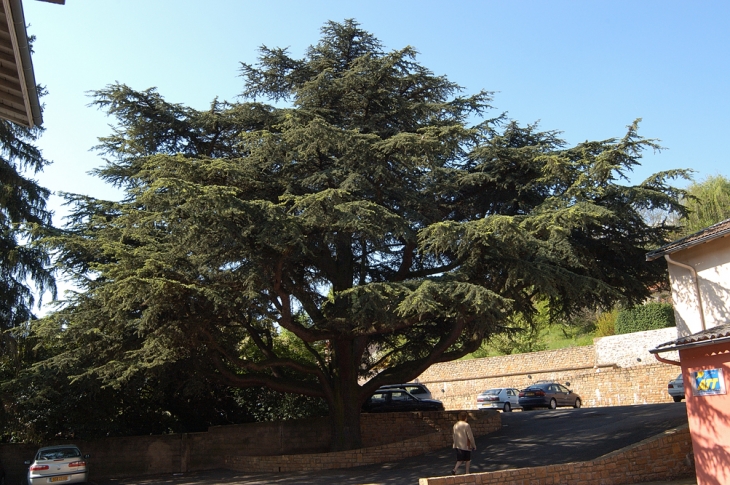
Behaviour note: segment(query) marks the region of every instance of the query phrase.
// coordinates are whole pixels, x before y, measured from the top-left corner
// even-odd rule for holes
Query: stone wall
[[[408,413],[422,418],[431,428],[431,433],[392,443],[341,452],[270,456],[245,456],[238,454],[232,454],[226,457],[225,468],[248,472],[280,472],[307,471],[355,467],[370,464],[396,461],[434,451],[452,445],[452,429],[459,413],[455,412],[436,412]],[[470,413],[469,422],[475,436],[480,436],[499,430],[501,426],[501,416],[495,411],[480,411],[475,413]],[[399,420],[404,413],[379,414],[377,419],[387,423],[387,434],[393,434],[389,423]],[[383,433],[386,427],[380,426],[380,432]]]
[[[444,477],[424,478],[419,479],[419,485],[559,485],[583,485],[587,484],[622,485],[653,481],[663,481],[692,476],[694,472],[693,462],[691,457],[692,447],[688,426],[686,425],[590,461],[537,467],[502,470],[496,472],[480,473]]]
[[[434,365],[418,377],[417,381],[428,386],[435,399],[442,400],[446,409],[476,409],[476,396],[486,389],[498,387],[511,387],[522,389],[537,381],[547,380],[570,384],[570,388],[581,396],[584,405],[591,407],[671,402],[667,389],[667,382],[681,372],[678,366],[658,362],[648,350],[676,337],[676,328],[663,329],[595,339],[594,345],[522,354],[456,361]],[[671,355],[664,357],[672,359]]]
[[[595,351],[592,345],[554,350],[477,359],[461,360],[433,365],[417,378],[419,382],[452,382],[463,381],[488,376],[494,378],[519,376],[539,371],[544,372],[574,370],[578,369],[593,368],[595,364]]]
[[[597,366],[607,366],[614,365],[624,368],[657,363],[656,359],[648,350],[655,348],[660,344],[677,339],[677,327],[670,327],[662,329],[619,335],[594,339],[594,344]],[[661,354],[664,358],[677,361],[679,360],[678,352],[674,351]]]

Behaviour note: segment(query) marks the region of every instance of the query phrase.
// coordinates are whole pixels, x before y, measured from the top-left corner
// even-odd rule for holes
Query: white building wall
[[[722,324],[730,323],[730,238],[724,237],[671,254],[673,260],[694,267],[698,274],[699,286],[706,329]],[[691,273],[688,269],[672,264],[668,264],[672,292],[672,296],[677,323],[678,337],[684,337],[703,330],[700,315],[700,306],[698,302],[697,293]]]

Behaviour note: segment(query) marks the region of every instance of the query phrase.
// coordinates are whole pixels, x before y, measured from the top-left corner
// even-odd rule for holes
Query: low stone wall
[[[271,456],[226,456],[225,468],[246,472],[277,472],[310,471],[330,469],[348,468],[365,465],[400,460],[408,457],[420,455],[444,447],[443,437],[438,431],[424,436],[386,445],[339,452],[311,454]]]
[[[671,480],[680,477],[689,477],[695,473],[691,457],[692,446],[688,426],[685,425],[633,445],[613,452],[591,461],[537,467],[503,470],[493,472],[443,477],[423,478],[419,479],[419,485],[554,485],[583,485],[587,484],[622,485],[652,481]]]
[[[329,469],[348,468],[365,465],[399,460],[423,454],[449,446],[452,442],[452,428],[457,419],[458,412],[426,412],[422,413],[409,413],[420,417],[432,427],[432,433],[384,445],[339,452],[273,456],[253,456],[231,455],[225,458],[225,468],[246,472],[277,472],[312,471]],[[470,413],[469,423],[475,436],[480,436],[499,430],[501,426],[501,415],[495,411],[480,411]],[[390,419],[398,419],[402,413],[381,414],[383,421],[390,423]],[[388,427],[388,434],[392,434],[392,430]]]
[[[271,456],[328,456],[331,432],[329,418],[311,419],[211,427],[208,432],[149,436],[117,437],[86,441],[74,440],[84,454],[91,454],[91,479],[115,478],[208,470],[226,466],[225,457],[229,455],[254,457]],[[392,454],[391,444],[409,439],[415,454],[425,446],[429,449],[434,439],[443,441],[442,431],[450,435],[451,427],[456,420],[456,412],[361,414],[361,430],[364,448],[369,452],[350,452],[364,457],[378,455],[377,446]],[[6,469],[8,485],[20,484],[25,473],[24,461],[32,459],[39,446],[23,444],[0,444],[0,460]],[[491,413],[491,419],[483,412],[476,412],[472,417],[474,431],[483,434],[499,428],[501,420],[496,412]],[[349,461],[344,458],[336,456],[324,461]],[[42,444],[64,444],[61,440]],[[421,439],[426,445],[418,444]]]

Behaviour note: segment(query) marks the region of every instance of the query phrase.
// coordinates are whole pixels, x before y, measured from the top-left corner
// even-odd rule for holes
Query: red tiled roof
[[[730,323],[719,325],[706,330],[701,331],[697,333],[658,345],[655,349],[650,350],[651,353],[658,353],[676,350],[683,348],[688,348],[712,344],[723,341],[730,340]]]
[[[646,254],[646,261],[652,261],[661,257],[666,254],[670,254],[694,246],[705,243],[718,238],[730,235],[730,219],[727,219],[700,231],[668,244]]]

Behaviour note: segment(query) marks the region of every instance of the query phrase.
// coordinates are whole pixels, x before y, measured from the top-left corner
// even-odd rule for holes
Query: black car
[[[404,389],[379,389],[366,402],[363,406],[363,411],[372,413],[379,412],[395,412],[418,411],[443,411],[444,407],[441,401],[430,399],[420,399],[412,395]]]
[[[553,382],[547,382],[533,384],[519,393],[518,401],[525,411],[537,407],[546,407],[552,409],[563,406],[568,406],[576,408],[580,408],[582,404],[580,396],[561,384]]]
[[[0,485],[5,485],[5,472],[1,462],[0,465]]]

